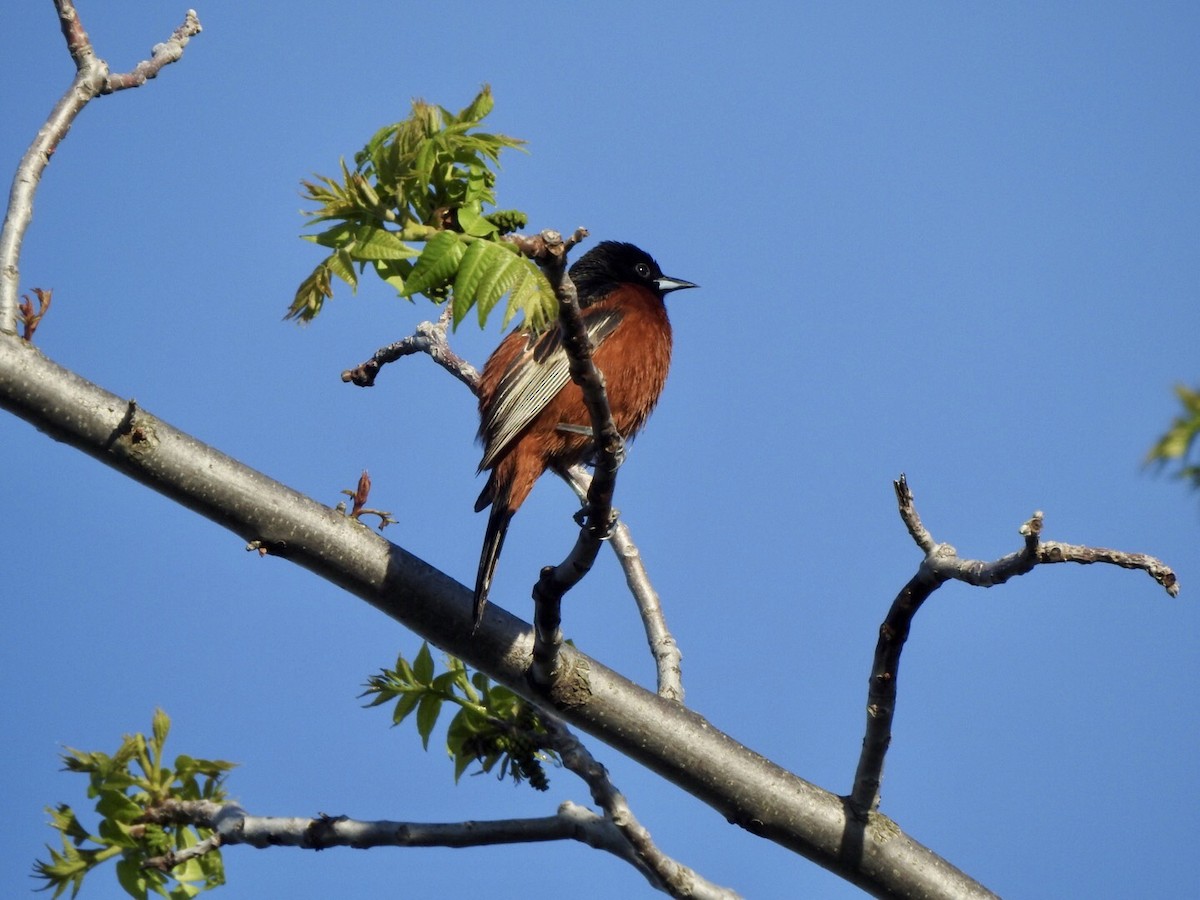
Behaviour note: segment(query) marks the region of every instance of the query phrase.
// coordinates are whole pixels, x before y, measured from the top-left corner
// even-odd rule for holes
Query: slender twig
[[[681,667],[682,654],[666,623],[660,599],[651,582],[639,549],[633,540],[630,530],[623,521],[618,521],[612,531],[609,542],[623,569],[628,587],[637,604],[651,652],[656,664],[658,692],[660,696],[683,703],[684,698]],[[586,498],[592,476],[581,466],[575,466],[560,474],[583,502]]]
[[[1038,564],[1047,564],[1069,562],[1081,564],[1105,563],[1124,568],[1144,571],[1164,588],[1170,596],[1177,597],[1180,590],[1177,577],[1172,570],[1161,561],[1152,556],[1103,548],[1097,548],[1047,541],[1038,544]]]
[[[1120,551],[1040,541],[1045,518],[1039,510],[1019,529],[1025,545],[1018,551],[991,562],[959,558],[953,545],[937,543],[921,522],[906,478],[902,475],[894,484],[900,516],[925,556],[917,572],[898,594],[881,626],[869,683],[866,731],[849,802],[850,810],[862,819],[878,808],[883,766],[891,738],[891,728],[895,710],[900,656],[917,611],[933,592],[949,579],[989,588],[1030,571],[1037,565],[1063,562],[1106,563],[1147,572],[1174,597],[1180,589],[1173,571],[1155,557]]]
[[[162,824],[186,824],[213,829],[219,838],[219,845],[245,844],[256,847],[290,846],[314,850],[345,846],[361,849],[386,846],[430,846],[465,847],[580,838],[577,829],[588,826],[575,815],[447,823],[421,823],[386,820],[363,821],[342,816],[292,817],[253,817],[235,803],[221,804],[210,801],[166,801],[143,815],[140,821]],[[609,839],[607,848],[620,855],[619,844]],[[589,842],[598,845],[606,842],[593,837]],[[186,860],[176,853],[175,864]],[[153,859],[146,866],[157,864]]]
[[[138,821],[149,824],[194,826],[213,830],[213,835],[191,847],[145,860],[142,867],[166,871],[221,847],[244,844],[263,849],[280,845],[317,851],[338,846],[366,849],[381,847],[467,847],[566,840],[575,840],[610,853],[639,869],[656,888],[669,891],[627,838],[625,831],[611,820],[569,801],[561,804],[554,816],[450,823],[422,823],[385,820],[363,821],[342,816],[292,817],[253,817],[235,803],[222,804],[209,801],[182,801],[168,800],[148,810]],[[694,875],[695,892],[686,895],[671,892],[676,896],[727,898],[737,896]]]
[[[191,37],[200,33],[202,29],[195,10],[189,9],[181,26],[175,30],[167,41],[156,45],[151,49],[151,59],[140,61],[131,72],[111,75],[101,93],[109,93],[143,85],[147,81],[156,77],[162,68],[181,59],[185,48]]]
[[[535,641],[530,675],[535,684],[548,685],[557,673],[558,651],[562,644],[560,608],[562,597],[587,574],[596,559],[602,541],[610,535],[615,519],[612,503],[617,473],[624,456],[624,441],[613,420],[605,388],[604,376],[592,361],[593,347],[582,318],[575,287],[566,270],[566,251],[588,234],[580,227],[568,240],[553,231],[542,231],[536,239],[516,241],[521,250],[540,264],[559,301],[559,322],[572,380],[580,388],[591,420],[595,451],[594,474],[584,509],[585,515],[575,545],[560,565],[544,567],[533,591],[535,603]]]
[[[450,348],[447,333],[449,321],[447,314],[452,311],[450,304],[446,304],[446,309],[437,322],[424,321],[417,325],[414,334],[380,349],[367,361],[350,370],[344,371],[341,376],[343,382],[351,382],[361,387],[373,386],[378,373],[382,366],[409,355],[420,353],[426,354],[443,368],[470,388],[474,394],[478,392],[478,371]]]
[[[63,35],[77,70],[71,85],[57,103],[21,159],[14,176],[3,226],[0,230],[0,332],[16,333],[18,306],[20,253],[25,235],[32,220],[34,196],[47,164],[82,109],[96,96],[139,85],[156,75],[162,67],[179,59],[190,38],[202,30],[194,10],[188,10],[184,22],[166,42],[155,46],[150,60],[141,62],[131,73],[113,76],[104,60],[97,57],[72,0],[55,0]]]
[[[613,784],[604,766],[598,762],[564,723],[545,712],[541,718],[547,731],[545,744],[557,753],[565,767],[586,782],[595,802],[604,812],[605,818],[617,828],[656,886],[675,897],[702,898],[736,898],[738,894],[709,882],[693,870],[669,857],[658,848],[648,831],[637,820],[624,796]]]

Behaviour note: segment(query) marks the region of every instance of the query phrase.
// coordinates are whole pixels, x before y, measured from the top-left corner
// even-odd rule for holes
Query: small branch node
[[[893,485],[897,500],[899,513],[910,535],[920,548],[928,554],[932,551],[936,543],[930,533],[922,523],[915,507],[915,499],[906,479],[906,475],[902,473],[898,479],[894,481]]]
[[[32,291],[37,298],[38,304],[36,311],[28,295],[23,295],[22,301],[19,305],[19,321],[22,327],[21,338],[27,342],[32,343],[32,339],[42,319],[50,308],[52,297],[52,291],[34,287]]]
[[[1044,523],[1044,513],[1040,510],[1034,512],[1031,518],[1023,524],[1019,530],[1020,534],[1027,537],[1031,537],[1036,541],[1040,536],[1042,532]]]

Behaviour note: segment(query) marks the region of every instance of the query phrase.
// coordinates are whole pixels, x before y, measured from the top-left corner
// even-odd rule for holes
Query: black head
[[[605,240],[589,251],[570,267],[569,274],[575,284],[581,308],[601,299],[621,284],[633,283],[645,286],[661,298],[669,292],[698,286],[693,283],[663,275],[660,266],[649,254],[632,244]]]

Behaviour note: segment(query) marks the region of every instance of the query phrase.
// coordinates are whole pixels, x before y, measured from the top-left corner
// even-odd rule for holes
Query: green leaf
[[[533,264],[518,256],[510,256],[506,260],[496,257],[497,263],[486,270],[477,289],[475,300],[478,318],[481,327],[485,326],[487,318],[491,311],[508,290],[515,285],[526,271],[525,266]],[[508,316],[502,326],[507,325]]]
[[[236,767],[237,763],[221,760],[211,760],[195,758],[188,755],[178,755],[173,764],[177,775],[201,774],[211,777],[218,777]]]
[[[152,731],[156,748],[160,751],[168,736],[171,724],[170,717],[160,708],[156,708],[152,721]]]
[[[458,236],[451,232],[441,232],[427,243],[406,282],[404,293],[408,296],[418,293],[428,293],[448,285],[455,274],[466,251],[466,245]]]
[[[434,669],[434,662],[427,642],[423,642],[414,660],[412,672],[415,683],[423,685],[429,685],[433,679]]]
[[[456,678],[456,674],[452,671],[447,671],[439,674],[433,678],[430,684],[430,689],[443,696],[449,696],[453,694]]]
[[[458,211],[457,219],[459,226],[465,234],[483,238],[489,238],[495,236],[498,230],[495,224],[483,216],[477,208],[462,207]]]
[[[129,822],[141,815],[143,811],[141,806],[119,791],[104,791],[96,805],[96,810],[107,819],[111,819],[123,822]]]
[[[354,223],[346,222],[341,222],[320,233],[308,235],[302,235],[302,238],[328,248],[335,249],[342,248],[354,241],[356,229]]]
[[[451,664],[450,670],[454,676],[454,684],[458,691],[469,699],[473,701],[477,699],[477,695],[470,681],[469,674],[463,662],[455,657],[450,657],[449,661]]]
[[[530,260],[523,260],[526,264],[522,275],[518,277],[510,289],[510,299],[500,327],[506,327],[513,317],[519,312],[523,314],[526,324],[535,331],[540,330],[557,317],[557,299],[548,281],[542,272]]]
[[[456,783],[460,780],[461,776],[472,763],[474,761],[474,757],[465,754],[461,754],[454,757],[454,779]]]
[[[457,113],[417,100],[408,119],[377,129],[363,148],[354,155],[355,170],[349,169],[344,159],[339,162],[339,173],[332,177],[318,175],[301,183],[305,197],[315,205],[304,213],[312,223],[331,222],[330,228],[304,238],[349,256],[333,256],[302,284],[287,316],[307,321],[316,316],[331,295],[330,275],[337,275],[354,288],[357,284],[350,262],[416,261],[414,268],[374,266],[374,272],[407,298],[420,294],[442,303],[465,249],[461,238],[453,245],[448,242],[459,229],[464,237],[492,239],[528,220],[516,210],[485,212],[496,203],[496,168],[502,150],[522,148],[522,140],[477,130],[495,104],[489,88],[484,86],[469,105]],[[423,251],[413,246],[425,242]]]
[[[310,321],[319,313],[326,299],[332,298],[330,257],[318,264],[310,275],[300,285],[284,319],[294,319],[304,322]]]
[[[436,723],[442,707],[443,699],[436,694],[426,693],[421,699],[417,709],[416,721],[418,732],[421,737],[424,749],[428,749],[429,738]]]
[[[123,889],[132,897],[142,900],[148,896],[147,891],[149,878],[154,876],[147,876],[147,870],[143,870],[135,859],[129,858],[117,861],[116,872],[118,881]]]
[[[409,259],[418,257],[419,251],[405,244],[396,233],[379,226],[365,225],[357,229],[353,246],[349,248],[350,255],[357,260],[386,260]]]
[[[460,122],[475,124],[485,118],[494,109],[494,99],[489,85],[484,85],[478,94],[467,107],[460,111],[456,118]]]
[[[76,847],[90,839],[90,836],[80,823],[73,809],[68,804],[61,804],[54,808],[46,807],[45,811],[51,816],[50,826],[56,830],[60,831],[64,840],[70,839]]]
[[[1162,466],[1175,461],[1179,464],[1174,476],[1191,482],[1194,487],[1200,488],[1200,467],[1188,462],[1197,445],[1197,438],[1200,434],[1200,391],[1193,390],[1184,385],[1176,385],[1175,391],[1183,410],[1182,415],[1176,417],[1169,428],[1159,439],[1147,454],[1146,463],[1157,463]]]
[[[357,274],[354,269],[353,258],[346,249],[338,249],[327,260],[329,271],[348,284],[353,291],[357,291]]]
[[[405,287],[407,276],[411,273],[412,265],[404,261],[381,260],[374,260],[373,265],[378,277],[394,289],[401,296],[411,300],[406,294]]]
[[[399,725],[416,707],[424,693],[417,690],[413,690],[408,692],[401,694],[397,700],[393,711],[393,726]]]
[[[401,654],[397,659],[395,668],[395,672],[399,680],[403,683],[409,684],[414,683],[415,679],[414,673],[412,667]]]
[[[510,300],[502,324],[504,328],[518,312],[525,316],[526,323],[535,329],[543,327],[557,313],[557,304],[548,281],[534,263],[516,253],[513,246],[505,242],[475,241],[470,245],[459,266],[453,289],[453,321],[457,327],[472,307],[476,307],[480,325],[484,325],[491,311],[505,294],[511,292]]]
[[[496,264],[493,258],[494,251],[499,248],[493,244],[482,241],[477,241],[470,244],[459,265],[453,289],[453,323],[456,328],[461,322],[474,304],[479,287],[490,267]]]

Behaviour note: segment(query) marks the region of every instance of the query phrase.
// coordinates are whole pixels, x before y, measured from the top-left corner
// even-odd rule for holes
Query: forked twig
[[[898,594],[881,626],[869,683],[866,730],[852,790],[847,802],[854,814],[864,818],[878,807],[883,766],[891,738],[891,728],[895,710],[900,656],[917,611],[935,590],[950,579],[988,588],[1030,571],[1038,565],[1063,562],[1106,563],[1147,572],[1174,598],[1179,590],[1177,579],[1169,567],[1150,555],[1042,541],[1043,513],[1038,510],[1019,530],[1025,541],[1021,550],[991,562],[961,559],[952,545],[937,543],[921,522],[906,478],[902,475],[894,484],[899,512],[912,538],[926,554],[917,572]]]
[[[23,240],[33,217],[33,201],[46,166],[81,111],[96,96],[138,86],[157,75],[163,67],[180,59],[189,40],[202,30],[194,10],[188,10],[184,21],[166,41],[152,48],[150,59],[141,62],[129,73],[113,75],[105,61],[97,57],[72,0],[54,0],[64,38],[77,70],[71,85],[57,103],[18,164],[9,194],[9,202],[0,234],[0,332],[15,333],[18,313],[19,263]]]

